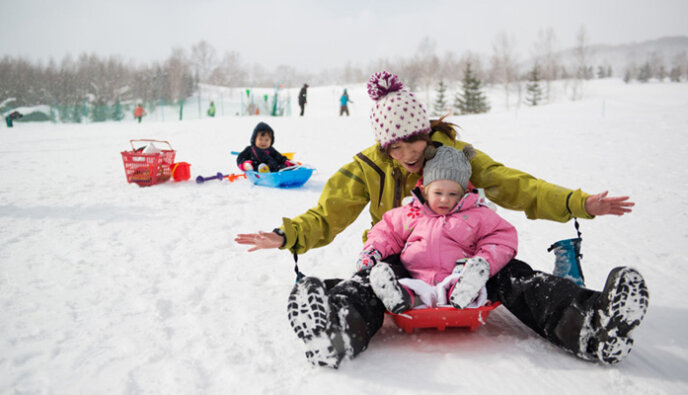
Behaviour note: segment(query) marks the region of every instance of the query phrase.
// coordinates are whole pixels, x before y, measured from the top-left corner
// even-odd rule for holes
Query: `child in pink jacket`
[[[370,277],[372,289],[390,312],[399,313],[421,304],[446,303],[446,296],[455,308],[465,308],[481,295],[487,295],[484,286],[488,279],[499,271],[516,255],[518,242],[515,228],[485,205],[483,199],[476,193],[468,191],[468,181],[471,175],[470,157],[475,153],[470,145],[461,152],[451,147],[442,146],[437,149],[434,157],[426,162],[423,172],[423,185],[413,191],[414,198],[409,204],[387,211],[381,220],[367,233],[367,241],[357,263],[357,270],[372,266]],[[400,270],[381,260],[400,253],[400,262],[414,280],[398,279]],[[427,293],[422,293],[423,287],[413,286],[419,279],[431,286],[439,286],[439,298],[431,301]]]

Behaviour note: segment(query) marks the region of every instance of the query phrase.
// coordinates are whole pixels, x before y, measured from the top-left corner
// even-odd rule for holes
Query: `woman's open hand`
[[[247,251],[252,252],[261,249],[267,249],[278,248],[283,245],[285,240],[284,237],[274,232],[267,232],[259,231],[258,233],[242,234],[237,235],[234,240],[239,244],[254,246]]]
[[[636,204],[634,202],[628,201],[629,197],[628,196],[618,197],[607,197],[608,191],[606,191],[601,193],[589,196],[586,200],[585,204],[585,208],[588,214],[596,216],[612,214],[620,216],[632,212],[631,208]]]

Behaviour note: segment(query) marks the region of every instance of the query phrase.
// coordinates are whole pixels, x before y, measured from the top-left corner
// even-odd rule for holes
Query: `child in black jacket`
[[[254,129],[250,140],[251,145],[246,147],[237,157],[237,165],[242,171],[257,170],[263,172],[269,171],[274,172],[286,167],[295,165],[273,148],[274,138],[274,132],[270,126],[263,122],[259,122]]]

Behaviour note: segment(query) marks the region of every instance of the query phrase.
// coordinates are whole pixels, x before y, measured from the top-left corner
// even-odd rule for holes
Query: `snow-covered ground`
[[[308,366],[301,342],[293,335],[286,318],[286,299],[295,279],[291,254],[277,250],[250,253],[232,241],[236,233],[272,229],[285,217],[294,217],[314,205],[328,176],[373,140],[367,118],[370,102],[361,86],[348,86],[353,100],[350,118],[337,117],[340,87],[310,88],[306,116],[281,118],[231,117],[185,121],[69,125],[18,124],[12,129],[0,128],[0,393],[91,394],[97,393],[198,394],[250,393],[271,394],[561,393],[688,394],[688,315],[684,291],[688,278],[688,167],[688,84],[629,85],[610,80],[587,83],[584,100],[572,102],[561,95],[553,105],[506,110],[496,101],[490,114],[451,118],[462,127],[461,136],[497,160],[555,183],[593,193],[609,189],[612,195],[630,195],[637,204],[632,215],[581,220],[583,266],[589,288],[600,289],[609,271],[617,265],[633,265],[644,274],[652,297],[645,323],[636,330],[636,347],[623,363],[610,367],[582,361],[543,341],[500,306],[479,330],[422,331],[408,336],[388,321],[365,353],[336,371]],[[245,148],[254,125],[262,119],[276,130],[276,148],[283,152],[296,152],[296,160],[313,165],[319,170],[304,187],[287,191],[253,186],[247,182],[168,183],[147,188],[126,184],[120,152],[129,148],[129,138],[168,139],[177,151],[177,160],[191,163],[192,176],[237,172],[230,151]],[[361,233],[371,222],[365,213],[330,245],[300,256],[299,265],[306,274],[327,277],[349,277],[361,245]],[[574,224],[527,220],[522,213],[498,209],[519,231],[519,257],[541,270],[552,271],[555,256],[545,250],[554,241],[575,236]]]

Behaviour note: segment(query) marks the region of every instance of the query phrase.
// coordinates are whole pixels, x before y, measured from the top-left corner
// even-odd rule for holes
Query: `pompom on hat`
[[[374,132],[376,141],[384,148],[395,142],[403,140],[415,135],[431,132],[430,122],[425,109],[412,93],[405,89],[398,76],[382,70],[372,75],[367,83],[368,95],[376,102],[371,110],[370,119]]]

